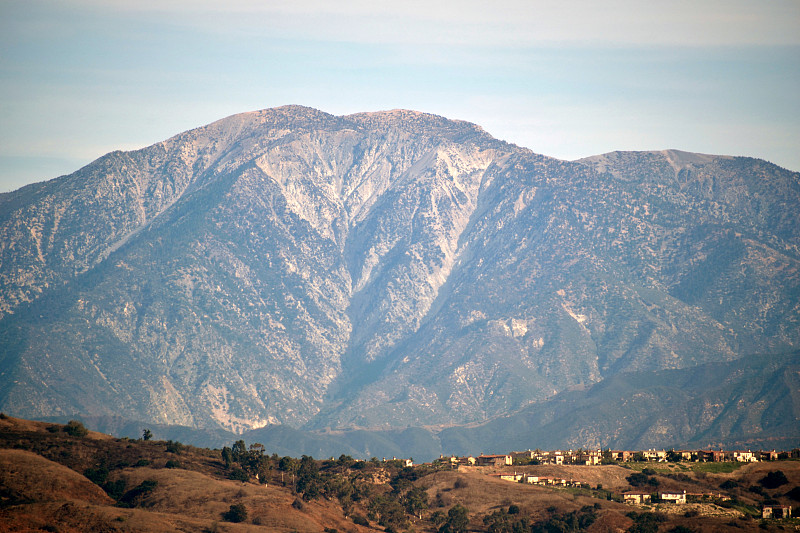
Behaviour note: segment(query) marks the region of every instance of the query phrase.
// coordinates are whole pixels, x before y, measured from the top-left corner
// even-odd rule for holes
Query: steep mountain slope
[[[592,448],[637,449],[664,448],[693,449],[711,446],[729,449],[791,449],[800,438],[797,421],[800,417],[800,352],[775,356],[766,361],[761,357],[748,357],[733,362],[711,363],[688,369],[627,373],[616,375],[584,391],[565,392],[548,401],[538,403],[507,417],[502,417],[473,428],[447,428],[438,434],[441,448],[451,453],[470,453],[478,442],[488,449],[501,450],[539,448],[544,449],[588,447]]]
[[[733,360],[749,353],[776,353],[800,346],[800,230],[800,176],[763,161],[677,152],[615,153],[575,162],[558,161],[494,139],[474,125],[405,110],[336,117],[311,109],[293,106],[233,116],[138,151],[112,153],[71,175],[0,196],[0,409],[28,417],[80,413],[239,431],[280,423],[309,428],[397,427],[477,422],[520,409],[571,388],[588,386],[623,372],[693,367],[708,362]]]
[[[792,449],[800,439],[800,351],[768,357],[750,356],[730,362],[716,362],[685,369],[620,373],[583,390],[565,391],[550,399],[535,403],[509,415],[496,417],[480,425],[454,426],[441,429],[412,427],[384,430],[304,431],[276,425],[247,431],[239,436],[222,430],[204,430],[123,420],[117,417],[83,417],[87,425],[115,435],[139,438],[146,427],[158,438],[218,448],[240,439],[262,443],[267,449],[280,455],[306,455],[328,457],[343,453],[357,458],[386,457],[412,457],[417,461],[429,461],[443,454],[471,455],[481,452],[504,452],[527,449],[587,448],[638,449],[696,449],[710,447],[728,449]],[[52,421],[66,423],[64,417]]]

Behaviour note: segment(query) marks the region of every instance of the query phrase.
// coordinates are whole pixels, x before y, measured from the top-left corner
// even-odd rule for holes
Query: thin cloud
[[[526,46],[554,44],[599,44],[630,46],[783,46],[800,44],[800,3],[795,0],[754,1],[750,0],[716,0],[700,2],[685,0],[646,2],[639,0],[614,0],[606,2],[591,0],[541,1],[509,0],[492,3],[474,0],[434,2],[411,0],[403,2],[297,0],[293,2],[272,2],[237,0],[224,3],[210,0],[143,0],[108,3],[100,0],[76,0],[73,5],[94,10],[113,12],[125,11],[142,16],[166,17],[174,24],[202,27],[204,31],[261,33],[286,38],[376,43],[502,46]]]

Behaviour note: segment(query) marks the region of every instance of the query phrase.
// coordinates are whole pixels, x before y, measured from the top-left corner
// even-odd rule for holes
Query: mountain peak
[[[795,349],[800,345],[797,260],[800,181],[797,174],[751,160],[682,152],[615,152],[571,162],[551,159],[494,139],[474,124],[416,111],[394,110],[336,116],[303,106],[287,106],[234,115],[138,151],[113,153],[74,173],[30,191],[6,194],[0,214],[0,408],[25,416],[82,413],[241,431],[278,423],[334,428],[477,423],[629,371],[648,372],[732,360],[747,354]]]

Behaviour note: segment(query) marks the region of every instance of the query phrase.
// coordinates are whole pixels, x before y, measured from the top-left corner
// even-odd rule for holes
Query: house
[[[564,452],[560,451],[554,451],[552,452],[546,452],[542,455],[541,462],[543,464],[558,465],[562,465],[565,463],[565,459]]]
[[[644,450],[642,453],[646,461],[655,462],[666,462],[667,452],[664,450],[651,450]]]
[[[511,473],[501,473],[491,475],[505,481],[518,482],[523,479],[523,474]]]
[[[630,504],[639,504],[650,503],[652,500],[652,496],[650,493],[638,492],[627,492],[623,493],[623,503]]]
[[[762,519],[768,519],[770,518],[775,519],[786,519],[791,517],[792,507],[787,505],[765,505],[762,510]]]
[[[697,457],[696,452],[685,450],[678,450],[680,451],[676,451],[676,452],[680,457],[682,461],[697,461]]]
[[[542,478],[538,476],[529,475],[525,475],[523,481],[528,484],[532,484],[537,485],[542,484]]]
[[[721,451],[707,450],[699,450],[697,453],[699,463],[700,462],[723,462],[725,458],[725,452]]]
[[[475,457],[471,456],[465,456],[467,457],[462,457],[458,458],[457,464],[461,466],[473,466],[477,463]]]
[[[540,452],[529,450],[524,451],[519,451],[511,452],[512,459],[523,460],[527,461],[535,459],[539,459]]]
[[[757,462],[758,460],[756,454],[750,451],[732,451],[728,452],[725,452],[725,460],[736,462]]]
[[[663,501],[668,503],[683,504],[687,504],[686,496],[686,492],[685,490],[681,492],[665,492],[659,493],[659,498]]]
[[[481,455],[476,458],[476,464],[479,466],[496,466],[494,467],[511,466],[512,464],[512,457],[509,455]]]
[[[614,450],[610,452],[611,454],[611,458],[616,461],[621,462],[628,462],[633,460],[635,452],[631,451],[624,451]]]
[[[602,451],[582,451],[578,452],[573,456],[572,461],[573,464],[579,464],[592,466],[600,464],[602,460]]]
[[[759,451],[759,459],[762,461],[774,461],[778,460],[778,453],[775,449],[771,451]]]

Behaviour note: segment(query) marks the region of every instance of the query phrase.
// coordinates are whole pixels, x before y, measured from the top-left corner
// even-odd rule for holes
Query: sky
[[[336,115],[400,108],[413,109],[477,123],[494,136],[546,155],[569,160],[615,150],[679,150],[761,158],[800,172],[800,0],[606,0],[385,1],[261,0],[0,0],[0,193],[72,172],[110,151],[138,149],[232,114],[290,104],[311,106]]]

